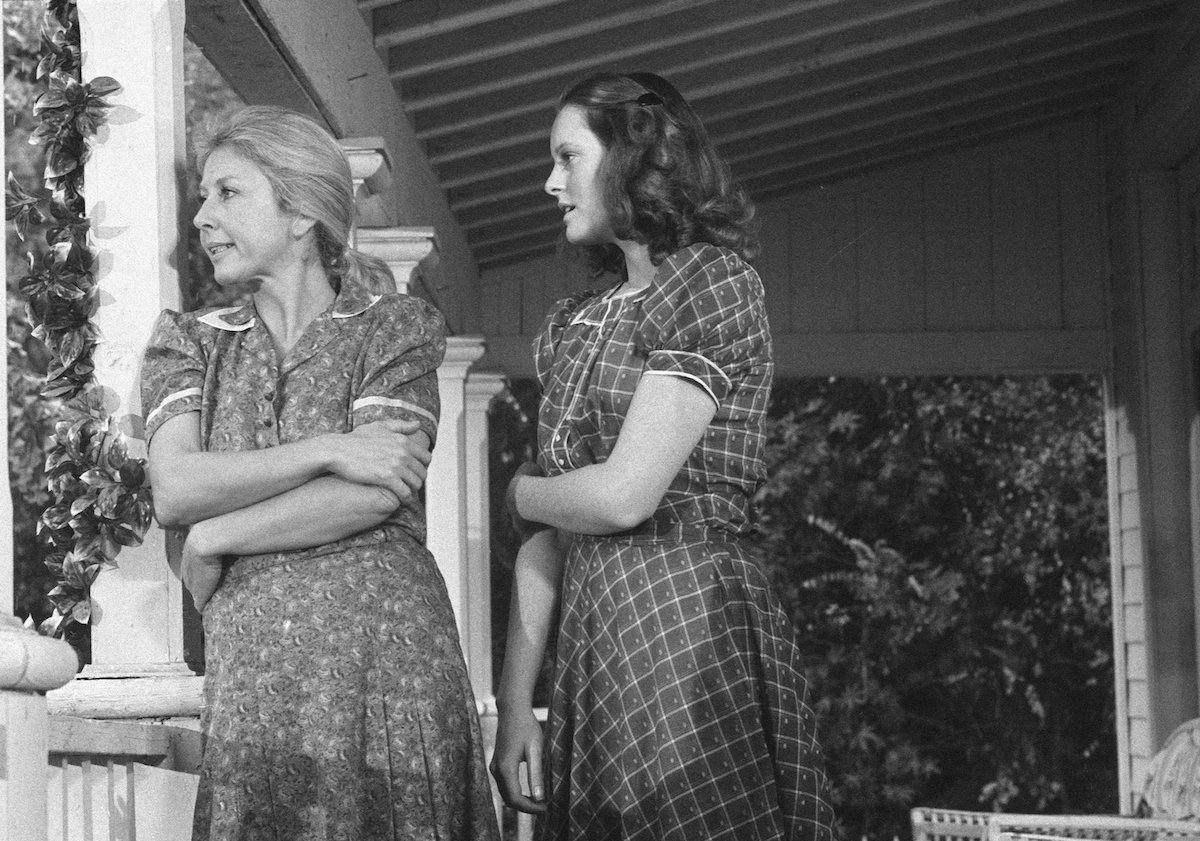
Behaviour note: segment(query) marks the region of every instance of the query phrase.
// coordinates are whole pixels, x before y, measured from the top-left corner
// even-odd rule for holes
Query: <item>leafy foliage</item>
[[[817,380],[777,384],[770,422],[769,479],[759,494],[759,551],[801,635],[819,708],[838,812],[851,837],[905,837],[912,805],[1043,811],[1112,811],[1117,803],[1102,411],[1096,383],[1080,377],[1035,378]]]
[[[32,336],[32,328],[25,315],[25,303],[17,284],[28,268],[27,251],[39,258],[45,249],[41,212],[27,212],[22,241],[14,224],[7,228],[7,317],[8,471],[13,508],[13,538],[15,577],[14,611],[39,623],[53,610],[45,596],[53,585],[50,572],[43,564],[43,549],[35,535],[37,521],[51,500],[43,473],[46,447],[58,415],[59,401],[46,399],[40,393],[51,358],[44,344]],[[42,0],[7,0],[3,3],[4,39],[5,160],[15,173],[8,186],[12,187],[39,181],[45,164],[44,150],[27,142],[36,125],[31,108],[44,87],[37,79],[37,68],[41,57],[39,32],[46,8]]]
[[[142,461],[128,457],[123,437],[106,413],[102,387],[95,381],[92,353],[101,336],[91,319],[99,296],[93,271],[95,262],[83,198],[83,167],[90,152],[90,140],[105,119],[109,106],[104,98],[121,89],[115,80],[102,76],[85,83],[79,77],[79,28],[73,0],[50,0],[34,80],[45,79],[49,86],[32,107],[37,120],[29,140],[44,151],[44,181],[49,195],[30,193],[10,172],[6,193],[6,214],[23,240],[33,226],[44,228],[45,249],[29,248],[27,273],[20,280],[31,337],[40,340],[49,351],[47,376],[41,396],[61,402],[61,418],[54,424],[54,437],[44,465],[51,500],[38,524],[38,533],[49,545],[45,563],[58,584],[48,593],[56,611],[43,625],[43,630],[61,635],[90,621],[90,586],[101,569],[112,567],[122,546],[138,545],[150,523],[151,504]],[[27,408],[33,408],[27,392],[17,388]],[[16,54],[24,64],[31,56],[19,50]],[[35,418],[34,427],[46,419]]]

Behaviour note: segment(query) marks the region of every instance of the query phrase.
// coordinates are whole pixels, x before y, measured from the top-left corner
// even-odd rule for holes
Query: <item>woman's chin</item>
[[[604,244],[606,240],[590,231],[577,232],[571,230],[569,227],[565,230],[564,237],[568,244],[579,247],[600,245]]]
[[[261,284],[261,279],[247,279],[239,275],[236,276],[230,273],[214,272],[214,282],[224,290],[241,294],[253,294]]]

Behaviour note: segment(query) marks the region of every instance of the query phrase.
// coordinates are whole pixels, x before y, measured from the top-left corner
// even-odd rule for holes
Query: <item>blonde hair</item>
[[[349,241],[355,210],[351,171],[345,154],[329,132],[314,120],[300,113],[274,106],[250,106],[235,111],[204,134],[196,144],[195,169],[201,172],[209,156],[219,148],[227,148],[256,165],[269,180],[281,211],[298,214],[313,220],[318,254],[334,288],[339,290],[343,279],[349,279],[379,294],[396,290],[392,272],[383,261],[351,248]]]

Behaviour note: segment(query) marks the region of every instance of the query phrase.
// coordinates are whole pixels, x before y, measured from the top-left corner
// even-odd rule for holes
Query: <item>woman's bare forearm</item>
[[[152,448],[149,463],[157,517],[163,525],[188,525],[253,505],[298,487],[327,472],[328,461],[315,438],[267,449],[233,452],[174,452],[169,455]]]
[[[522,518],[581,534],[607,534],[635,527],[650,516],[710,424],[716,408],[708,394],[684,379],[666,376],[643,377],[636,390],[617,441],[608,460],[552,477],[518,476],[514,490],[517,509]]]
[[[325,474],[334,474],[354,484],[380,486],[402,501],[408,498],[423,484],[429,457],[429,440],[414,421],[387,420],[366,425],[348,433],[321,435],[277,446],[245,451],[205,451],[200,444],[198,414],[192,413],[172,417],[159,428],[150,443],[149,469],[156,516],[164,526],[189,525],[251,506],[297,488]]]
[[[547,529],[535,533],[522,546],[515,561],[505,655],[496,703],[502,707],[528,706],[532,704],[533,691],[542,662],[551,627],[558,609],[563,563],[563,551],[555,530]]]
[[[331,476],[323,476],[276,496],[239,509],[202,520],[193,526],[188,538],[203,555],[242,555],[302,549],[322,545],[379,525],[387,520],[401,503],[395,495],[382,487],[356,484]]]

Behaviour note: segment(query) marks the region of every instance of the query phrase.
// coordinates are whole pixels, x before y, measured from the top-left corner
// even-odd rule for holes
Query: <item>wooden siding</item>
[[[1109,519],[1113,620],[1116,737],[1119,760],[1118,771],[1121,811],[1129,811],[1141,790],[1150,756],[1150,740],[1144,734],[1148,732],[1149,710],[1147,683],[1144,596],[1145,586],[1141,547],[1140,502],[1138,495],[1136,441],[1130,431],[1126,412],[1119,407],[1111,385],[1106,391],[1106,444],[1108,453]]]
[[[812,189],[759,206],[764,246],[758,265],[766,291],[780,375],[1105,371],[1108,367],[1102,173],[1097,123],[1085,118]],[[485,362],[515,376],[530,376],[529,342],[552,301],[587,284],[579,269],[552,257],[483,272],[480,304],[489,348]]]

